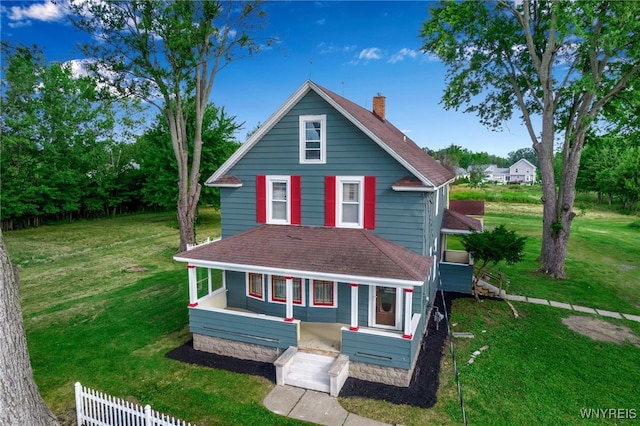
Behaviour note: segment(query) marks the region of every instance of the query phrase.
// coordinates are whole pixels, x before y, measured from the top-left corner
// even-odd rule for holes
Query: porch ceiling
[[[324,277],[341,281],[379,284],[384,280],[389,280],[391,284],[411,286],[422,285],[429,273],[434,258],[423,256],[362,229],[354,229],[276,225],[263,225],[217,242],[199,246],[191,250],[177,254],[175,260],[231,270],[235,267],[276,270],[285,271],[291,275]]]

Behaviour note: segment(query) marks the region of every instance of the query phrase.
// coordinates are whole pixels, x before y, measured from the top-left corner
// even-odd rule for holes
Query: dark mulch
[[[404,404],[424,408],[432,407],[436,402],[436,395],[439,385],[439,378],[440,362],[443,352],[443,348],[447,335],[447,329],[445,319],[441,321],[437,330],[432,315],[428,327],[428,335],[423,341],[410,387],[399,387],[361,380],[352,378],[348,378],[340,393],[340,397],[361,397],[386,401],[397,404]],[[166,354],[167,358],[208,367],[228,370],[233,372],[261,376],[275,383],[275,368],[273,364],[244,360],[202,352],[193,349],[193,342],[190,341]],[[451,313],[451,301],[457,298],[470,296],[457,293],[445,293],[445,301],[448,313]],[[443,314],[443,302],[439,292],[434,303]]]

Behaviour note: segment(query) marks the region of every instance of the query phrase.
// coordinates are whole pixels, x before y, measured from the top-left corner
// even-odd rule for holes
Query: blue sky
[[[445,69],[439,61],[420,52],[421,40],[419,36],[421,24],[428,16],[429,1],[269,1],[264,5],[269,16],[263,34],[277,37],[279,43],[255,56],[232,63],[217,76],[211,100],[246,125],[237,137],[243,142],[247,132],[266,120],[305,80],[309,79],[369,109],[374,95],[379,93],[386,96],[386,117],[420,146],[438,150],[453,143],[473,151],[505,156],[511,151],[532,146],[522,124],[514,120],[501,132],[494,132],[480,125],[475,115],[454,111],[445,111],[440,103],[445,81]],[[88,38],[68,24],[63,8],[44,1],[3,1],[1,5],[1,38],[12,43],[35,44],[43,48],[47,60],[63,62],[81,58],[75,43]]]

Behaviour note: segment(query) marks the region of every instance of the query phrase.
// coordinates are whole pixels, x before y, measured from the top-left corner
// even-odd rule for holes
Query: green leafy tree
[[[515,231],[507,230],[504,225],[500,225],[490,231],[478,232],[474,230],[471,234],[464,235],[461,239],[461,242],[465,248],[473,257],[475,266],[474,269],[474,285],[480,278],[489,266],[494,266],[501,262],[512,264],[522,261],[524,257],[524,248],[526,241],[526,237],[518,236]]]
[[[485,176],[484,170],[484,166],[478,165],[472,165],[469,174],[469,183],[471,187],[477,187],[481,185],[484,180]]]
[[[200,181],[202,157],[202,128],[205,109],[211,95],[215,78],[219,72],[234,60],[258,51],[261,45],[250,36],[263,15],[258,2],[178,1],[157,1],[151,0],[96,2],[72,1],[75,14],[72,19],[77,27],[93,35],[100,42],[84,46],[85,54],[94,60],[90,69],[123,96],[135,96],[158,108],[167,124],[173,153],[178,167],[177,176],[178,189],[177,214],[180,233],[180,250],[185,250],[186,244],[195,242],[195,221],[201,189]],[[195,127],[191,141],[188,136],[187,124],[193,110]]]
[[[2,216],[4,229],[11,229],[15,221],[37,225],[43,217],[70,218],[82,212],[84,207],[83,200],[90,189],[92,172],[99,166],[101,144],[115,126],[114,113],[109,102],[97,102],[96,86],[94,81],[87,77],[77,78],[72,75],[70,66],[57,63],[46,65],[38,48],[14,47],[4,44],[2,52],[6,54],[5,75],[3,82],[2,154],[0,160],[3,172],[3,197]]]
[[[539,167],[538,159],[535,150],[532,148],[522,148],[515,151],[509,152],[507,162],[509,166],[513,164],[521,159],[525,159],[537,167]]]
[[[169,129],[162,117],[157,117],[154,126],[143,135],[137,143],[140,156],[140,171],[144,178],[143,197],[147,204],[165,209],[173,207],[178,199],[178,187],[176,183],[178,167],[175,158],[171,149]],[[203,171],[208,178],[240,145],[235,139],[234,133],[242,127],[235,123],[235,116],[228,116],[223,108],[217,108],[212,104],[208,104],[205,110],[202,127],[202,157]],[[199,202],[219,207],[219,189],[204,187]],[[192,114],[191,119],[187,124],[187,130],[191,140],[195,125]]]
[[[564,265],[572,221],[574,217],[575,185],[586,135],[604,107],[619,95],[625,93],[630,82],[636,81],[640,66],[640,3],[612,1],[509,1],[483,2],[474,1],[444,2],[430,9],[430,16],[422,27],[423,51],[437,55],[447,67],[447,85],[442,99],[446,109],[467,106],[465,111],[476,113],[483,124],[498,129],[503,123],[518,114],[528,132],[539,161],[543,193],[543,223],[541,256],[541,270],[557,278],[565,277]],[[559,179],[554,174],[554,148],[559,141],[561,165]]]

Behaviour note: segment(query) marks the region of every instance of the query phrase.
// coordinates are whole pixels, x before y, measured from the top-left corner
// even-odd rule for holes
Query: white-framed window
[[[337,192],[336,215],[338,227],[363,228],[364,212],[364,177],[346,177],[338,176],[336,178]]]
[[[267,190],[267,223],[272,224],[291,224],[290,210],[291,188],[291,181],[290,176],[266,176]]]
[[[264,278],[262,274],[252,273],[247,273],[247,296],[253,298],[260,300],[265,300],[264,293]]]
[[[301,164],[326,164],[326,115],[303,115],[299,117],[299,160]]]
[[[272,275],[271,278],[269,301],[275,303],[286,303],[286,278],[283,276]],[[295,277],[293,279],[293,304],[298,305],[304,305],[304,290],[303,279]]]
[[[311,286],[310,305],[314,307],[318,307],[333,308],[337,307],[337,283],[332,281],[316,280],[311,280]]]

